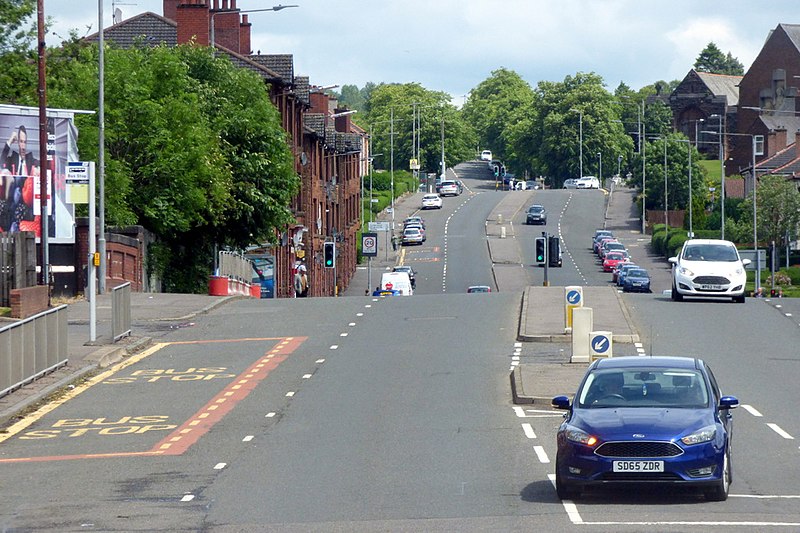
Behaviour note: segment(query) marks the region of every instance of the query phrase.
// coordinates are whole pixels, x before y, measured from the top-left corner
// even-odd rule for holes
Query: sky
[[[633,0],[283,0],[300,7],[249,14],[253,52],[294,54],[295,75],[308,75],[312,84],[321,86],[389,82],[416,82],[429,90],[448,92],[459,107],[469,92],[499,68],[512,69],[533,87],[541,81],[558,82],[581,71],[599,74],[612,92],[622,81],[635,90],[660,80],[683,79],[707,44],[712,41],[725,53],[731,52],[748,69],[771,31],[780,23],[800,24],[800,2],[793,0],[752,1],[672,0],[664,3]],[[82,35],[98,31],[98,2],[103,1],[105,27],[111,26],[113,9],[121,9],[124,20],[146,11],[163,14],[163,0],[44,0],[45,15],[53,19],[55,34],[48,36],[48,45],[58,45],[72,28]],[[277,6],[273,0],[233,0],[241,11]]]

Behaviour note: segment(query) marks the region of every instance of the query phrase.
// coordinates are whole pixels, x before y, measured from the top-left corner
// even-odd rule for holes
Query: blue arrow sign
[[[567,294],[567,302],[572,305],[576,305],[580,303],[581,299],[581,295],[580,291],[574,290],[570,290]]]
[[[603,335],[597,335],[592,339],[591,343],[593,351],[599,354],[605,353],[610,348],[611,344],[610,340],[607,336]]]

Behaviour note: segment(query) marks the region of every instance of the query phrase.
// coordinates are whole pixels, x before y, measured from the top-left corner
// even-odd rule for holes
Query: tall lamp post
[[[579,168],[580,178],[584,177],[582,169],[583,165],[583,158],[582,151],[583,145],[582,122],[582,111],[576,108],[571,108],[570,111],[579,113]]]
[[[755,289],[756,293],[760,287],[760,277],[761,267],[758,247],[757,228],[757,186],[756,163],[756,139],[757,135],[745,133],[734,133],[726,132],[720,133],[712,131],[707,131],[706,133],[723,136],[736,136],[751,137],[751,174],[753,181],[753,232],[754,248],[756,263]]]
[[[599,161],[599,174],[598,179],[599,177],[599,182],[602,183],[602,154],[603,153],[599,152],[597,154]]]
[[[721,176],[721,193],[720,197],[721,205],[721,239],[725,240],[725,177],[724,154],[723,120],[723,116],[715,114],[709,116],[719,118],[719,130],[718,134],[719,138],[719,153]]]
[[[300,6],[298,5],[280,5],[279,5],[268,8],[248,10],[228,11],[215,11],[210,14],[210,45],[213,50],[215,43],[215,22],[214,24],[215,15],[222,13],[232,13],[234,12],[239,14],[244,13],[250,13],[270,11],[279,11],[288,8],[295,8]]]

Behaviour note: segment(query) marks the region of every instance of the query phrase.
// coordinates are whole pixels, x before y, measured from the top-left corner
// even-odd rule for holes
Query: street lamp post
[[[727,132],[721,133],[710,131],[706,131],[705,133],[720,135],[722,138],[724,135],[750,137],[751,139],[751,174],[753,182],[753,233],[754,249],[756,264],[755,288],[756,294],[760,286],[760,277],[761,267],[758,247],[757,228],[757,186],[756,163],[756,139],[757,135],[746,133],[733,133]]]
[[[602,153],[598,151],[597,155],[599,160],[599,174],[598,178],[600,183],[602,183]]]
[[[621,177],[621,162],[623,158],[623,156],[622,155],[618,155],[618,169],[617,176],[620,177]]]
[[[215,43],[215,25],[214,20],[216,14],[223,13],[232,13],[234,12],[238,14],[271,11],[279,11],[288,8],[292,8],[299,7],[299,5],[280,5],[279,5],[268,8],[248,10],[230,11],[215,11],[210,14],[210,45],[213,50]]]
[[[715,114],[713,114],[709,117],[715,117],[719,119],[719,154],[721,174],[721,193],[720,197],[721,205],[721,239],[725,240],[725,177],[724,154],[723,120],[723,116]]]
[[[580,178],[584,177],[583,176],[582,168],[583,160],[582,151],[583,145],[582,122],[582,111],[575,108],[571,108],[570,111],[579,113],[579,168]]]

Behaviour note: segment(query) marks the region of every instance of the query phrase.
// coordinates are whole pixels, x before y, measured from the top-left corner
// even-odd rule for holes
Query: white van
[[[413,291],[410,278],[407,272],[387,272],[382,274],[381,283],[380,288],[384,290],[392,290],[399,291],[399,294],[403,296],[408,296],[413,295]]]
[[[493,157],[492,158],[492,154],[491,150],[483,150],[480,156],[480,160],[485,161],[491,161]]]

